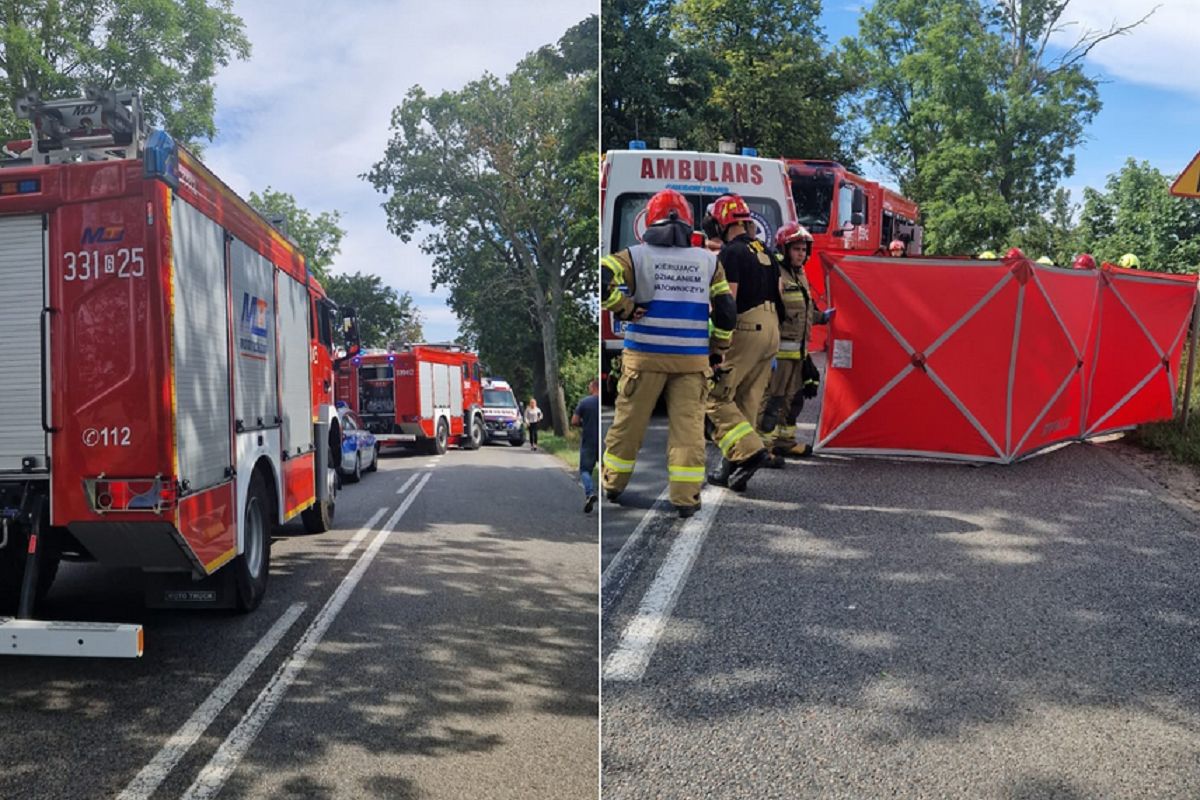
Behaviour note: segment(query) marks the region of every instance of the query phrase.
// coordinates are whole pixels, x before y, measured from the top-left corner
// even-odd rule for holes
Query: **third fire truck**
[[[904,242],[906,255],[915,256],[922,254],[922,229],[916,204],[882,185],[853,174],[838,162],[818,160],[785,159],[798,222],[807,228],[814,238],[812,253],[805,269],[818,308],[827,308],[824,274],[821,267],[820,252],[835,251],[870,255],[885,252],[893,240]],[[823,350],[826,330],[825,326],[813,326],[809,345],[809,351]]]

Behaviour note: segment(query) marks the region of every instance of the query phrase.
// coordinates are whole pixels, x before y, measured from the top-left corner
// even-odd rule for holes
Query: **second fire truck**
[[[450,445],[476,450],[484,442],[483,379],[477,354],[454,345],[413,344],[390,350],[367,350],[344,362],[338,372],[337,397],[357,413],[364,426],[374,434],[382,447],[402,445],[438,455],[444,454]]]

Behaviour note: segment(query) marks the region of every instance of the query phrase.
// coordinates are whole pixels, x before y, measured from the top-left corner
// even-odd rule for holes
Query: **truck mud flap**
[[[232,569],[222,569],[200,580],[195,580],[190,573],[145,573],[144,598],[146,607],[153,609],[195,609],[199,610],[220,609],[232,609],[236,607],[236,587]]]
[[[7,655],[80,657],[103,658],[140,658],[143,654],[143,629],[141,625],[133,624],[31,620],[0,617],[0,652]]]

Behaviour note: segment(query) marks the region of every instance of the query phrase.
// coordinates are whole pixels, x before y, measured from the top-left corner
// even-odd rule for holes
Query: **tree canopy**
[[[560,373],[561,348],[572,344],[564,334],[572,319],[588,314],[594,335],[595,252],[597,217],[595,18],[590,17],[568,31],[557,43],[532,53],[504,80],[487,73],[460,89],[433,96],[414,86],[391,116],[391,138],[383,156],[364,177],[385,195],[389,230],[406,241],[429,230],[420,247],[434,258],[434,285],[450,288],[450,303],[485,361],[494,364],[507,353],[526,353],[540,345],[541,370],[556,431],[562,432],[566,417]]]
[[[321,212],[315,215],[300,206],[290,193],[274,190],[269,186],[261,194],[252,191],[247,202],[269,220],[283,219],[287,236],[293,240],[305,256],[307,266],[320,280],[325,281],[330,267],[340,251],[341,242],[346,232],[340,225],[341,214],[337,210]]]
[[[219,66],[248,57],[251,49],[240,17],[232,12],[231,0],[0,0],[4,23],[0,39],[0,73],[4,78],[5,103],[0,108],[0,132],[11,139],[28,136],[28,122],[15,118],[14,103],[33,91],[48,99],[76,95],[86,86],[134,89],[141,93],[144,109],[151,123],[162,126],[179,140],[194,144],[215,135],[213,78]]]
[[[356,308],[359,333],[363,347],[386,347],[392,344],[420,342],[424,340],[421,316],[410,293],[399,293],[393,288],[384,284],[379,276],[356,272],[352,274],[336,274],[327,278],[323,285],[328,295],[340,306]]]
[[[1073,149],[1082,143],[1086,127],[1101,108],[1097,80],[1084,72],[1082,59],[1099,42],[1127,31],[1140,22],[1099,31],[1085,30],[1065,52],[1050,47],[1050,39],[1060,28],[1070,0],[878,0],[860,16],[858,37],[844,41],[848,63],[866,83],[858,108],[865,123],[867,153],[898,178],[902,192],[919,203],[926,224],[926,248],[933,253],[963,253],[1004,243],[1015,228],[1032,225],[1035,217],[1051,208],[1058,182],[1074,173]]]
[[[828,47],[819,22],[821,0],[604,0],[603,148],[622,148],[631,139],[678,138],[681,147],[712,151],[721,140],[758,148],[762,155],[814,158],[836,158],[852,165],[855,129],[844,118],[846,100],[856,84],[854,76],[844,69],[840,53]]]
[[[1200,200],[1176,197],[1169,193],[1171,179],[1144,161],[1140,162],[1130,158],[1121,169],[1108,177],[1104,191],[1086,188],[1077,233],[1080,249],[1091,253],[1098,259],[1115,263],[1124,253],[1133,253],[1138,256],[1144,268],[1169,272],[1196,272],[1200,267]]]

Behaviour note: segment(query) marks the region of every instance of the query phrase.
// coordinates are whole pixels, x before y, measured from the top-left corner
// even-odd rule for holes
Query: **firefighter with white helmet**
[[[806,344],[812,324],[824,324],[829,315],[817,309],[803,268],[812,251],[813,237],[804,227],[792,221],[781,226],[776,235],[776,258],[780,268],[780,291],[784,312],[780,328],[780,342],[758,421],[759,435],[771,446],[771,457],[765,466],[782,467],[782,457],[803,457],[812,453],[810,448],[797,442],[795,438],[795,423],[800,409],[791,402],[804,388],[804,363],[806,356]]]
[[[692,516],[698,508],[705,473],[704,404],[707,371],[728,347],[737,316],[733,293],[716,254],[691,244],[693,220],[691,205],[681,194],[671,189],[656,193],[646,205],[647,226],[642,243],[601,259],[602,306],[627,323],[614,419],[605,441],[601,477],[607,498],[615,502],[630,480],[649,419],[660,397],[665,394],[668,417],[668,471],[670,500],[682,517]],[[625,284],[628,294],[617,287]]]
[[[722,454],[721,464],[707,475],[710,483],[743,492],[754,472],[767,461],[769,453],[755,429],[759,409],[770,374],[770,364],[779,347],[779,314],[782,310],[779,294],[779,270],[774,260],[754,235],[755,226],[749,207],[742,197],[733,194],[720,197],[713,205],[712,218],[724,242],[719,258],[736,301],[736,326],[724,364],[715,372],[707,406],[708,417],[713,427],[712,437]]]
[[[893,239],[888,246],[888,250],[890,257],[906,257],[906,245],[901,239]]]

